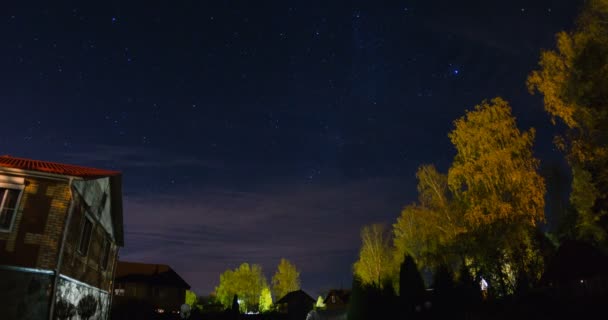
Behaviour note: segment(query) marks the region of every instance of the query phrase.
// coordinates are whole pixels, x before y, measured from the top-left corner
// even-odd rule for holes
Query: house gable
[[[80,196],[87,210],[88,214],[98,221],[106,232],[115,240],[114,224],[111,209],[110,179],[108,177],[92,180],[84,180],[74,181],[73,184],[74,191]]]

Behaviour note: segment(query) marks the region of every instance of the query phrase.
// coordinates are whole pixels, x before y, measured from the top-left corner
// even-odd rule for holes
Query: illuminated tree
[[[453,239],[465,231],[462,211],[454,202],[448,189],[447,176],[438,172],[432,165],[420,166],[417,172],[419,201],[404,208],[393,227],[395,254],[395,262],[401,263],[406,255],[410,255],[424,267],[434,267],[450,260],[450,255],[461,253]]]
[[[261,267],[255,264],[251,266],[247,263],[243,263],[237,268],[233,270],[228,270],[220,275],[220,281],[219,285],[216,289],[217,298],[227,309],[231,306],[235,295],[239,296],[239,303],[241,310],[246,310],[253,311],[258,310],[260,299],[260,295],[263,289],[267,287],[266,279],[263,275]]]
[[[368,285],[381,288],[386,280],[391,280],[394,276],[394,265],[392,257],[392,249],[390,243],[390,236],[383,225],[379,224],[374,224],[370,226],[364,226],[361,232],[362,246],[360,250],[358,261],[354,265],[354,273],[361,281],[363,285]]]
[[[200,305],[196,293],[190,290],[186,290],[185,299],[185,304],[188,304],[191,308],[193,310],[196,308],[201,309],[201,311],[203,306],[201,304]]]
[[[272,279],[272,289],[275,297],[278,301],[280,299],[290,292],[300,290],[300,281],[299,277],[300,273],[292,263],[286,259],[282,258]]]
[[[318,296],[318,298],[316,302],[315,307],[317,309],[323,309],[327,306],[326,305],[324,302],[324,298],[322,296]]]
[[[259,304],[259,311],[262,312],[267,312],[271,310],[272,306],[272,295],[270,290],[268,287],[264,287],[260,295]]]
[[[544,107],[554,124],[560,123],[566,127],[564,134],[556,137],[555,141],[558,147],[563,150],[572,169],[573,180],[570,201],[577,212],[576,230],[578,238],[605,245],[607,240],[607,230],[606,211],[608,205],[608,122],[608,57],[608,0],[588,0],[579,16],[575,30],[557,33],[557,49],[541,52],[540,69],[532,72],[528,79],[528,87],[531,93],[540,92],[544,98]]]
[[[454,122],[456,128],[448,135],[458,152],[448,173],[448,186],[464,212],[463,216],[468,235],[475,237],[474,261],[477,265],[496,277],[501,293],[508,293],[514,285],[514,273],[524,271],[539,276],[538,257],[533,238],[533,232],[538,222],[544,221],[544,201],[545,189],[544,180],[537,171],[539,162],[532,154],[532,146],[534,138],[534,128],[522,133],[517,127],[509,104],[500,98],[495,98],[489,102],[485,101]]]

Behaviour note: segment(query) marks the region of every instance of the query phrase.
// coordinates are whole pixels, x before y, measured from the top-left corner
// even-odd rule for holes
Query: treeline
[[[275,306],[272,302],[278,300],[290,292],[300,290],[300,274],[295,265],[288,260],[283,258],[279,263],[269,286],[260,266],[256,264],[251,265],[247,263],[243,263],[238,267],[233,270],[227,270],[220,275],[219,284],[210,298],[203,302],[202,299],[197,299],[194,294],[187,295],[186,303],[192,307],[198,309],[203,312],[210,311],[221,311],[229,309],[239,313],[245,313],[249,312],[258,313],[263,313],[275,311]]]
[[[484,101],[455,121],[453,130],[447,134],[457,152],[447,172],[440,172],[431,164],[421,165],[416,174],[418,182],[418,201],[405,206],[391,228],[377,224],[363,227],[361,234],[362,244],[359,256],[353,267],[355,281],[352,293],[363,288],[375,296],[390,297],[391,291],[400,306],[409,306],[405,285],[420,286],[403,280],[405,263],[414,263],[424,276],[424,287],[432,288],[438,293],[448,282],[458,297],[470,297],[471,304],[478,298],[462,293],[473,284],[478,293],[481,277],[490,285],[487,289],[491,297],[510,297],[537,287],[548,262],[560,244],[567,240],[581,241],[606,252],[608,248],[608,64],[608,0],[590,0],[585,2],[574,29],[558,33],[556,49],[541,52],[538,70],[531,71],[527,81],[530,93],[542,93],[544,108],[552,121],[561,131],[554,143],[563,153],[571,171],[572,180],[569,204],[558,228],[544,233],[540,228],[545,221],[545,182],[539,171],[540,160],[532,154],[535,129],[519,130],[508,102],[499,97]],[[348,315],[352,319],[357,318],[357,311]]]

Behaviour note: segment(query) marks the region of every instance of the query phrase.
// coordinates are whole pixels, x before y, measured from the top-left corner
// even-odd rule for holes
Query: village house
[[[328,292],[324,302],[328,310],[345,310],[348,308],[348,304],[350,299],[351,290],[343,289],[333,289]]]
[[[113,307],[116,318],[134,319],[129,315],[132,311],[136,314],[139,313],[152,311],[159,314],[177,314],[181,306],[185,301],[186,290],[190,289],[190,285],[182,278],[168,265],[160,264],[151,264],[119,261],[117,265],[114,292]],[[133,310],[135,305],[138,308],[148,308],[151,310]]]
[[[312,297],[302,290],[299,290],[290,292],[277,301],[275,304],[278,308],[278,311],[288,315],[288,319],[304,319],[308,313],[310,311],[314,308],[315,301]]]
[[[124,246],[121,178],[121,172],[0,155],[0,310],[3,319],[107,319],[111,302],[114,273],[119,247]]]

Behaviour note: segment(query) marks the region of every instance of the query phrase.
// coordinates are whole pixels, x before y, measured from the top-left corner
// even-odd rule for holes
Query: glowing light
[[[486,280],[482,277],[480,283],[480,287],[482,291],[486,291],[488,288],[488,284]]]

